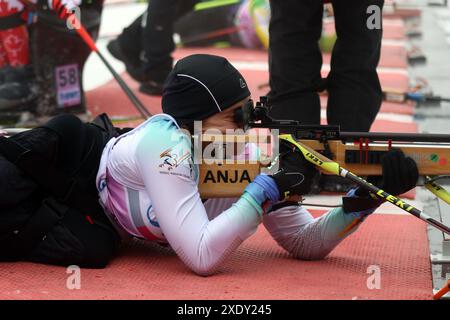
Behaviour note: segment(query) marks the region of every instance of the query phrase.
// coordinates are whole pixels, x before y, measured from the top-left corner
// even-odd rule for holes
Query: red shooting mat
[[[349,237],[323,261],[302,261],[294,259],[278,246],[261,225],[257,233],[242,244],[227,260],[216,275],[206,278],[195,275],[186,268],[174,253],[153,243],[135,242],[125,245],[118,256],[105,270],[81,270],[80,290],[68,290],[66,286],[68,275],[65,268],[27,263],[0,263],[0,299],[227,299],[432,299],[432,283],[425,223],[411,216],[399,215],[373,215],[362,224],[359,230]],[[367,283],[373,272],[371,268],[380,268],[380,289],[368,289]]]
[[[381,51],[381,55],[379,65],[380,67],[407,68],[407,52],[405,47],[400,45],[384,45]],[[329,64],[331,60],[331,54],[323,54],[323,62]]]
[[[404,20],[400,16],[396,15],[387,15],[383,14],[383,38],[387,40],[404,40],[406,37],[406,32]],[[329,34],[335,32],[334,19],[330,19],[323,24],[325,32]]]
[[[421,16],[421,10],[419,9],[397,8],[394,12],[384,12],[383,15],[384,18],[390,18],[399,19],[397,18],[403,19],[420,18]]]

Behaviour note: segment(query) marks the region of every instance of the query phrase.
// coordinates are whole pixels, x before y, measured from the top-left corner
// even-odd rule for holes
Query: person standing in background
[[[327,124],[339,125],[343,131],[369,131],[381,105],[382,93],[381,87],[376,69],[380,58],[382,34],[381,19],[381,11],[385,0],[332,0],[335,17],[337,39],[332,53],[331,70],[326,80],[321,78],[322,56],[318,43],[322,30],[323,1],[309,0],[270,0],[271,10],[269,57],[270,83],[271,90],[269,96],[272,105],[271,116],[280,119],[294,119],[306,124],[320,124],[320,101],[318,92],[328,89]],[[368,8],[374,5],[380,8],[380,28],[369,28],[368,21],[372,14]]]
[[[139,90],[150,95],[158,95],[162,94],[163,83],[171,70],[173,65],[173,59],[171,55],[175,48],[173,37],[175,21],[184,14],[192,10],[198,0],[152,0],[149,3],[146,13],[138,17],[131,25],[124,29],[122,33],[118,38],[111,41],[108,45],[109,52],[117,59],[125,63],[127,71],[135,80],[141,83]]]

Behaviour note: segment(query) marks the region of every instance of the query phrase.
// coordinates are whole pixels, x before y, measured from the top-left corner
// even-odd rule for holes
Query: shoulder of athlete
[[[166,115],[156,116],[144,129],[136,151],[139,160],[147,166],[150,165],[161,174],[180,175],[189,178],[194,178],[194,166],[193,161],[191,136],[187,131],[180,129],[174,119]]]

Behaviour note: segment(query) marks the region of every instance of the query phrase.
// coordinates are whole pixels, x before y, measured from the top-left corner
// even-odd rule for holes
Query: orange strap
[[[440,299],[441,298],[449,292],[450,292],[450,280],[448,280],[447,284],[440,290],[434,295],[433,299],[436,300]]]

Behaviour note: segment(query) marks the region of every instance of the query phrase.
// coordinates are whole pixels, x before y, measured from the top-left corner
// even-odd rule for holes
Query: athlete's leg
[[[140,67],[140,58],[142,50],[142,20],[144,15],[141,15],[132,22],[128,27],[124,28],[122,32],[116,40],[111,41],[108,45],[108,49],[114,56],[116,58],[123,61],[126,64],[130,64],[136,67]]]
[[[381,105],[382,93],[378,75],[376,70],[380,56],[382,33],[382,29],[368,29],[368,21],[370,14],[366,13],[369,6],[374,5],[380,8],[380,22],[381,20],[381,9],[385,0],[333,0],[333,4],[335,15],[337,38],[333,51],[331,63],[331,71],[328,77],[328,88],[329,96],[327,114],[329,124],[340,125],[343,131],[369,131]]]
[[[173,60],[171,55],[175,48],[173,37],[175,21],[182,15],[192,9],[197,1],[193,0],[152,0],[149,4],[146,17],[145,26],[142,32],[143,41],[144,59],[142,66],[144,74],[147,75],[148,80],[152,80],[158,82],[163,82],[172,68]]]
[[[321,35],[323,7],[322,1],[312,0],[271,0],[271,19],[269,31],[270,35],[269,56],[270,80],[271,91],[269,95],[272,102],[271,116],[278,119],[287,119],[298,120],[306,124],[320,124],[320,101],[317,92],[321,85],[321,76],[322,56],[318,44]]]

